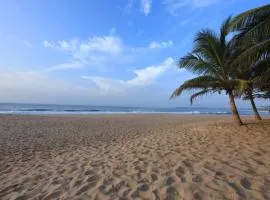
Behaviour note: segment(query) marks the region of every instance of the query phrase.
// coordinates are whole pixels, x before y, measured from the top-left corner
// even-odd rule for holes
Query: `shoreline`
[[[125,114],[164,114],[179,115],[177,114],[190,115],[200,114],[204,115],[206,114],[217,115],[231,115],[231,110],[227,107],[166,107],[139,107],[117,106],[102,106],[80,105],[59,105],[49,104],[51,105],[43,104],[7,104],[3,103],[5,104],[0,104],[0,114],[5,114],[42,115],[106,115],[110,114],[114,115]],[[245,107],[241,107],[237,109],[242,116],[248,116],[253,114],[253,109]],[[264,110],[260,110],[259,113],[265,116],[269,116],[269,112]]]
[[[193,113],[173,112],[123,112],[102,112],[82,113],[75,113],[69,112],[71,113],[0,113],[0,116],[43,116],[48,117],[55,116],[59,117],[70,116],[76,117],[74,116],[82,116],[86,117],[95,116],[122,116],[120,115],[127,116],[141,116],[139,115],[145,116],[149,115],[149,116],[153,115],[154,116],[164,116],[162,115],[171,116],[187,116],[185,117],[194,116],[202,116],[200,117],[208,116],[212,116],[229,117],[233,114],[229,113]],[[266,111],[264,113],[260,113],[260,114],[263,119],[267,119],[270,118],[270,114]],[[240,114],[241,117],[246,118],[252,118],[254,114]]]

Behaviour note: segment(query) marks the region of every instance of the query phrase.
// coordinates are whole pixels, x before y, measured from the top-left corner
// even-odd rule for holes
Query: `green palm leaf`
[[[215,92],[216,91],[214,91],[211,89],[204,89],[206,90],[202,90],[191,95],[190,98],[190,104],[192,105],[195,99],[204,95],[211,94]]]
[[[201,76],[194,78],[187,81],[186,81],[175,90],[172,94],[170,98],[173,98],[179,96],[183,93],[183,91],[187,90],[202,89],[206,89],[211,87],[214,88],[219,88],[221,85],[220,80],[210,76]]]

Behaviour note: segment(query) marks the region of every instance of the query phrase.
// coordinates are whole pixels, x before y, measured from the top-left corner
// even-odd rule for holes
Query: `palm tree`
[[[239,125],[243,124],[239,115],[235,102],[234,95],[233,93],[235,89],[238,82],[236,80],[232,79],[230,75],[231,69],[230,62],[231,64],[230,45],[228,41],[227,42],[227,37],[230,31],[231,16],[222,24],[220,29],[220,33],[218,34],[208,29],[203,30],[197,33],[194,42],[194,46],[192,52],[181,58],[178,64],[178,68],[183,68],[192,72],[198,75],[198,77],[191,79],[186,81],[175,90],[171,96],[171,98],[181,95],[183,91],[188,90],[197,89],[201,90],[192,95],[190,98],[191,104],[194,99],[200,96],[212,93],[225,91],[229,97],[231,110],[233,118]]]
[[[244,51],[239,54],[235,60],[238,64],[245,62],[250,63],[259,60],[262,55],[270,51],[270,4],[268,4],[263,6],[249,10],[240,14],[234,18],[231,22],[231,28],[236,34],[231,40],[239,46],[246,47]]]
[[[251,68],[242,67],[238,67],[241,69],[245,69],[245,71],[241,71],[240,73],[235,73],[235,78],[239,79],[237,80],[239,81],[237,90],[235,90],[235,96],[242,97],[244,101],[245,100],[249,100],[251,104],[254,114],[256,120],[262,120],[262,119],[257,109],[256,105],[254,101],[255,96],[254,93],[255,91],[254,82],[256,78],[256,76],[254,76],[252,71],[248,69],[250,69]],[[247,69],[249,70],[246,70]]]
[[[230,65],[236,65],[231,69],[235,69],[234,73],[235,78],[239,80],[240,86],[240,92],[238,89],[238,93],[244,95],[244,99],[249,99],[251,103],[256,119],[261,120],[261,118],[258,112],[254,101],[254,97],[265,97],[261,92],[270,92],[264,89],[270,88],[269,80],[269,76],[266,72],[269,70],[270,44],[270,4],[253,9],[249,10],[237,16],[231,21],[231,25],[232,29],[236,33],[230,43],[234,57],[233,61],[235,61]],[[260,91],[258,95],[254,95],[255,91]]]
[[[265,55],[259,60],[247,67],[248,66],[242,66],[233,68],[233,72],[232,75],[238,82],[238,87],[236,91],[235,89],[235,94],[240,97],[242,96],[244,100],[249,100],[250,102],[255,115],[255,119],[260,120],[261,120],[261,117],[258,112],[254,101],[255,97],[263,97],[260,95],[255,95],[257,94],[255,93],[260,94],[267,89],[267,85],[269,85],[270,76],[269,72],[270,72],[269,68],[270,64],[270,55]]]
[[[259,98],[270,99],[270,56],[268,62],[265,62],[265,68],[268,68],[262,72],[261,76],[257,76],[254,82],[256,89],[255,93],[255,97]]]

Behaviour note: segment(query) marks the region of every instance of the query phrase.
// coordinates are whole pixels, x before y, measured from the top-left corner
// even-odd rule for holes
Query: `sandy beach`
[[[246,199],[255,200],[270,199],[270,119],[255,124],[252,118],[242,117],[247,124],[240,127],[231,123],[231,116],[157,115],[106,115],[84,116],[22,116],[0,115],[0,200],[45,199],[72,199],[145,199],[157,200],[182,199],[207,199],[229,200]]]

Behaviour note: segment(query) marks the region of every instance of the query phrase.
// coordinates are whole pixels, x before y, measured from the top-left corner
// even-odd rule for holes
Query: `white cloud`
[[[168,101],[168,95],[165,91],[160,89],[161,86],[152,83],[165,72],[173,60],[172,58],[169,58],[161,64],[155,66],[151,66],[141,70],[135,71],[135,77],[128,81],[111,79],[102,77],[91,77],[85,76],[80,78],[91,80],[91,82],[85,81],[82,86],[77,83],[61,80],[50,75],[50,74],[42,72],[19,71],[8,71],[0,68],[0,87],[1,101],[3,102],[42,103],[63,104],[105,105],[138,106],[156,105],[162,101]],[[136,85],[139,80],[145,84],[140,87]],[[153,75],[143,75],[146,73],[150,73]],[[94,84],[99,87],[94,87]]]
[[[68,69],[77,69],[84,68],[86,65],[86,63],[79,61],[74,61],[72,62],[59,64],[46,69],[47,70],[43,70],[48,72],[53,71]]]
[[[168,48],[173,46],[173,42],[171,40],[169,41],[157,42],[155,41],[151,42],[148,47],[150,49],[159,49]]]
[[[64,40],[60,41],[54,42],[46,40],[43,43],[43,44],[45,48],[51,48],[55,50],[71,53],[75,51],[78,47],[79,41],[78,39],[71,39],[73,40],[67,41]]]
[[[152,4],[152,0],[141,0],[140,5],[141,3],[141,12],[142,12],[147,16],[151,11]]]
[[[115,35],[116,29],[112,28],[109,36],[93,36],[86,40],[82,40],[77,38],[69,40],[52,41],[46,40],[43,42],[43,46],[57,51],[66,54],[70,56],[69,60],[59,64],[55,65],[46,69],[45,71],[51,71],[83,68],[87,66],[93,67],[97,70],[105,71],[109,66],[116,65],[123,65],[131,62],[140,55],[145,54],[151,52],[148,50],[163,49],[168,48],[173,46],[173,42],[171,40],[158,42],[154,41],[147,46],[137,47],[130,47],[124,44],[121,38]]]
[[[1,70],[0,77],[1,81],[0,84],[1,102],[23,102],[30,103],[28,102],[51,103],[56,103],[61,101],[62,104],[75,102],[78,97],[83,103],[88,101],[98,93],[88,88],[86,88],[62,81],[48,76],[44,73],[23,71],[23,72],[6,71]]]
[[[112,58],[116,58],[120,55],[124,48],[121,38],[113,35],[107,36],[94,36],[85,41],[78,39],[74,39],[67,41],[68,40],[56,41],[56,42],[45,40],[43,44],[45,48],[50,48],[69,55],[72,57],[72,61],[67,63],[60,64],[51,68],[55,70],[59,69],[63,69],[80,68],[88,65],[90,66],[94,66],[96,67],[105,65],[107,61],[108,61]],[[113,28],[111,32],[116,32]]]
[[[164,0],[164,4],[166,5],[166,10],[172,14],[177,15],[176,11],[177,12],[180,9],[184,7],[189,7],[198,8],[207,7],[212,5],[224,1],[222,0]]]
[[[165,61],[158,65],[155,65],[147,67],[142,69],[136,70],[133,72],[137,75],[132,79],[127,81],[128,84],[137,85],[145,85],[153,83],[156,79],[162,75],[165,71],[172,67],[174,63],[174,59],[171,57],[170,57],[165,60]]]
[[[119,92],[123,91],[124,87],[126,87],[125,85],[125,81],[121,80],[117,80],[110,78],[94,76],[81,76],[82,79],[90,80],[91,81],[97,85],[100,90],[101,93],[105,93],[106,94],[112,92]]]
[[[82,76],[81,78],[90,80],[96,84],[101,91],[106,93],[111,92],[121,92],[136,86],[144,86],[149,85],[153,83],[169,69],[174,65],[174,60],[171,56],[161,63],[157,65],[148,66],[148,67],[142,69],[138,69],[134,71],[135,77],[129,80],[120,80],[109,78],[104,77],[88,76]]]
[[[62,51],[65,52],[70,53],[76,57],[77,56],[81,53],[86,53],[88,54],[100,52],[100,53],[117,54],[121,52],[122,44],[121,38],[115,36],[109,35],[111,36],[105,36],[101,37],[97,36],[90,37],[87,41],[83,41],[78,39],[73,39],[69,41],[64,40],[62,41],[53,42],[45,40],[43,43],[44,47]]]

